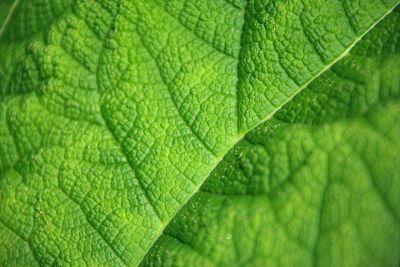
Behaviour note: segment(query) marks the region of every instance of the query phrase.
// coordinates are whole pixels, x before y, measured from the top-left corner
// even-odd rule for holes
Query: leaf
[[[13,3],[8,1],[0,5],[9,7],[9,13],[1,13],[0,50],[0,141],[0,261],[2,265],[138,265],[154,244],[175,215],[198,190],[211,172],[215,175],[231,154],[223,161],[224,156],[253,129],[262,123],[274,123],[273,115],[299,119],[324,122],[336,117],[316,112],[314,119],[310,110],[303,114],[281,107],[291,104],[306,107],[308,98],[293,98],[313,82],[317,83],[336,62],[347,59],[346,55],[380,21],[390,14],[398,1],[248,1],[122,1],[17,1]],[[398,85],[397,34],[386,36],[394,40],[388,47],[381,43],[383,53],[390,53],[383,63],[396,68],[385,76],[383,93],[388,100],[397,95]],[[349,107],[349,113],[366,113],[372,101],[381,102],[371,94],[366,102],[360,101]],[[394,117],[378,117],[396,108],[381,107],[376,123],[390,122]],[[383,170],[395,173],[394,159]],[[346,76],[359,78],[351,72],[344,70]],[[340,96],[347,100],[344,89]],[[204,185],[212,184],[213,176]],[[373,63],[369,70],[377,69]],[[263,189],[254,183],[256,190]],[[338,125],[346,129],[351,126]]]
[[[386,18],[353,49],[350,54],[337,63],[285,106],[270,120],[251,132],[231,150],[206,181],[200,190],[175,217],[145,259],[142,266],[398,266],[400,242],[400,184],[399,159],[400,155],[399,86],[399,51],[400,14],[398,10]]]

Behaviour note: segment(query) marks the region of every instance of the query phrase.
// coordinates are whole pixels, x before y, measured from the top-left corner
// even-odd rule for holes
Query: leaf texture
[[[379,130],[395,118],[396,104],[380,104],[398,96],[398,31],[389,32],[399,25],[395,18],[388,28],[374,31],[375,26],[386,17],[390,18],[397,1],[244,1],[238,0],[134,1],[122,0],[30,1],[16,0],[0,4],[0,138],[0,261],[2,265],[138,265],[153,246],[152,251],[142,263],[156,264],[159,259],[152,254],[164,237],[154,244],[179,210],[186,212],[185,205],[206,181],[203,188],[212,188],[220,193],[213,177],[220,175],[222,182],[225,174],[220,170],[236,149],[248,140],[246,134],[264,122],[277,128],[289,128],[278,138],[290,138],[291,125],[320,123],[319,127],[305,126],[300,130],[305,134],[316,131],[333,138],[347,140],[344,131],[370,131],[372,127],[354,126],[364,114],[385,114],[377,120]],[[318,153],[317,161],[326,162],[314,167],[327,169],[326,156],[334,151],[327,143]],[[337,177],[352,177],[362,159],[349,166],[350,172]],[[388,164],[396,162],[394,146],[387,151]],[[259,182],[243,184],[253,190],[267,190]],[[397,166],[382,166],[382,171],[395,171]],[[327,177],[316,174],[322,183],[329,184]],[[361,146],[354,148],[356,156],[365,155],[358,150]],[[236,193],[239,188],[225,185]],[[374,36],[367,40],[362,42],[366,34]],[[260,137],[257,142],[270,142]],[[346,56],[355,49],[354,56]]]
[[[399,160],[400,155],[399,90],[399,51],[400,13],[396,10],[366,36],[351,52],[298,95],[270,120],[251,132],[232,149],[207,180],[200,190],[178,214],[172,221],[144,261],[142,266],[386,266],[398,266],[400,243],[400,193]]]

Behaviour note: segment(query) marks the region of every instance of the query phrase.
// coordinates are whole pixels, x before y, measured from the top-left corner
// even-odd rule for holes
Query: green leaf
[[[0,183],[0,265],[151,265],[264,264],[340,265],[397,264],[399,247],[398,214],[399,177],[396,111],[399,86],[399,21],[392,11],[399,1],[250,1],[198,0],[174,1],[155,0],[145,1],[111,0],[29,1],[2,2],[0,17]],[[295,212],[308,215],[309,223],[292,222],[292,216],[301,219]],[[358,244],[365,239],[374,245],[371,253]],[[234,217],[226,223],[223,212],[230,216],[237,214],[240,224],[232,224]],[[219,239],[231,237],[234,250]],[[298,190],[307,190],[304,194],[293,192],[297,181]],[[384,26],[374,27],[386,17]],[[259,234],[253,230],[266,226]],[[236,232],[244,232],[238,241]]]
[[[400,111],[400,51],[399,47],[400,15],[398,11],[390,15],[372,31],[351,52],[286,105],[270,120],[250,133],[233,148],[213,172],[200,190],[176,216],[143,262],[143,266],[398,266],[400,262],[400,163],[400,120],[398,115]]]

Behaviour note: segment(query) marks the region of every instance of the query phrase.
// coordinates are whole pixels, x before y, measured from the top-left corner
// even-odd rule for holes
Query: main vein
[[[16,0],[11,7],[6,18],[1,26],[0,31],[0,40],[3,35],[7,27],[7,26],[11,20],[14,14],[16,9],[20,2],[20,0]]]

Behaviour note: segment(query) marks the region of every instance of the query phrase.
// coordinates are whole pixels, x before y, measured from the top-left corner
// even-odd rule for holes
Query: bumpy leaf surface
[[[336,64],[280,110],[272,119],[251,132],[231,150],[206,181],[200,190],[178,214],[167,228],[144,262],[143,266],[215,266],[398,266],[400,246],[400,143],[399,62],[400,13],[395,11],[366,36],[351,52],[348,56]]]
[[[146,0],[53,0],[6,1],[0,4],[0,265],[74,265],[78,266],[129,265],[272,265],[395,266],[399,264],[400,238],[399,121],[399,15],[394,9],[399,1],[385,0],[325,0],[321,1],[229,0]]]

